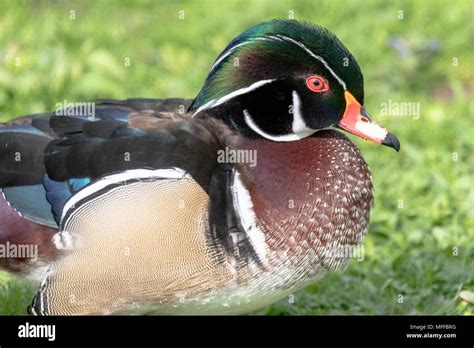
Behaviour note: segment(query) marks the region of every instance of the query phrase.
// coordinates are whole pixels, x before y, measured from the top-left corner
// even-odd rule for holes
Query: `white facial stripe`
[[[264,85],[272,82],[276,80],[274,79],[266,79],[268,80],[264,80],[258,81],[245,88],[242,88],[222,97],[215,102],[212,106],[213,107],[220,105],[235,97],[252,91]]]
[[[277,39],[280,41],[283,41],[278,38],[272,37],[268,36],[270,37],[259,37],[249,40],[250,41],[240,43],[230,48],[227,52],[217,59],[215,63],[212,66],[209,72],[210,73],[226,58],[233,53],[236,49],[237,48],[246,45],[255,41],[268,41],[272,40]]]
[[[291,38],[283,35],[277,35],[275,36],[272,35],[268,36],[255,38],[249,41],[238,44],[231,48],[214,63],[210,70],[211,73],[224,59],[230,55],[239,47],[255,41],[263,40],[267,40],[286,41],[296,45],[305,50],[308,54],[322,63],[325,67],[341,85],[345,91],[347,89],[346,84],[334,71],[327,63],[322,57],[316,54],[309,49],[302,43]]]
[[[155,170],[139,169],[125,171],[121,173],[109,175],[92,184],[85,187],[79,191],[68,200],[64,206],[61,219],[66,215],[67,211],[74,207],[79,201],[112,184],[125,181],[132,179],[143,178],[170,179],[181,179],[188,175],[185,171],[179,168],[171,168],[167,169],[159,169]]]
[[[218,99],[214,99],[206,103],[199,108],[197,110],[193,115],[193,116],[197,114],[203,110],[212,108],[222,104],[235,97],[252,91],[264,85],[275,81],[275,79],[268,79],[266,80],[261,80],[254,83],[247,87],[236,90]]]
[[[316,131],[311,129],[311,133],[295,134],[273,135],[267,133],[260,128],[253,120],[248,110],[243,110],[244,118],[247,125],[255,132],[266,139],[278,142],[286,142],[299,140],[312,134]]]
[[[326,68],[341,85],[342,86],[344,90],[348,90],[345,83],[332,69],[323,58],[317,55],[310,50],[303,44],[289,37],[288,37],[281,35],[276,36],[280,38],[281,38],[298,46],[302,48],[303,49],[314,58],[321,62]]]
[[[209,71],[210,74],[225,58],[226,58],[234,52],[237,48],[255,41],[267,41],[272,40],[268,37],[258,37],[248,41],[240,43],[232,47],[224,54],[216,60]]]
[[[275,35],[277,36],[269,35],[271,36],[260,37],[249,40],[249,41],[240,43],[232,47],[224,54],[219,58],[216,61],[211,68],[209,72],[210,73],[226,58],[234,52],[237,48],[255,41],[267,41],[271,40],[280,41],[285,41],[293,44],[303,49],[311,56],[321,62],[324,66],[340,84],[344,90],[347,90],[346,84],[334,71],[321,56],[317,55],[309,49],[302,43],[284,35]],[[216,100],[214,99],[204,104],[200,107],[197,110],[192,116],[193,117],[203,110],[209,109],[222,104],[235,97],[249,92],[267,83],[275,81],[275,79],[264,80],[258,81],[247,87],[235,91]]]
[[[195,111],[195,113],[191,116],[193,117],[200,112],[204,110],[208,109],[212,107],[212,104],[215,100],[214,99],[204,104]]]
[[[233,53],[235,49],[239,47],[249,43],[249,41],[245,42],[243,42],[234,46],[227,51],[227,52],[217,59],[211,68],[209,72],[210,74],[214,69],[214,68],[220,64],[224,59]]]
[[[315,133],[315,130],[307,127],[301,112],[301,100],[297,92],[293,90],[292,94],[293,108],[293,117],[292,130],[294,134],[299,134],[301,139]]]

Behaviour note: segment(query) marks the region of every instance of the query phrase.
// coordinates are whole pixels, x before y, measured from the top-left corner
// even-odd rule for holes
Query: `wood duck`
[[[339,129],[397,150],[401,147],[396,137],[374,122],[362,106],[364,101],[363,76],[355,58],[335,36],[322,27],[291,20],[271,20],[248,29],[231,41],[213,64],[202,88],[194,100],[174,99],[153,99],[103,100],[95,104],[93,115],[70,109],[19,118],[0,126],[0,184],[4,196],[0,200],[0,243],[38,245],[38,262],[23,258],[2,258],[3,267],[13,271],[44,269],[44,276],[29,311],[40,315],[99,314],[239,314],[266,306],[313,282],[328,272],[345,266],[348,258],[329,252],[341,247],[361,245],[367,231],[373,196],[369,169],[357,148]]]

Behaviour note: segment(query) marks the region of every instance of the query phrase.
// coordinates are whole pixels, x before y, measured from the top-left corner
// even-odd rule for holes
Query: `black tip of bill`
[[[400,148],[400,143],[397,137],[390,133],[387,133],[386,137],[382,140],[381,144],[392,148],[399,152]]]

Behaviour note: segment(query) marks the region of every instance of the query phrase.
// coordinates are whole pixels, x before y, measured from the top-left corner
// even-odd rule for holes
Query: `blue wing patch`
[[[90,183],[90,178],[76,178],[70,179],[66,181],[55,181],[51,179],[46,174],[43,181],[45,189],[46,189],[45,196],[47,200],[52,208],[52,213],[57,224],[58,224],[61,217],[63,208],[65,203],[71,196],[82,188]]]
[[[7,202],[21,214],[26,219],[39,224],[54,228],[59,227],[53,216],[51,206],[46,199],[46,190],[42,184],[38,184],[36,185],[14,186],[2,188],[3,193]]]

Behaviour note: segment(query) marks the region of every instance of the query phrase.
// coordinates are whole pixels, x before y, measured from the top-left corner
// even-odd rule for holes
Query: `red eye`
[[[329,88],[328,84],[326,80],[319,76],[310,76],[306,81],[307,86],[310,90],[314,92],[319,93],[325,92],[329,90]]]

